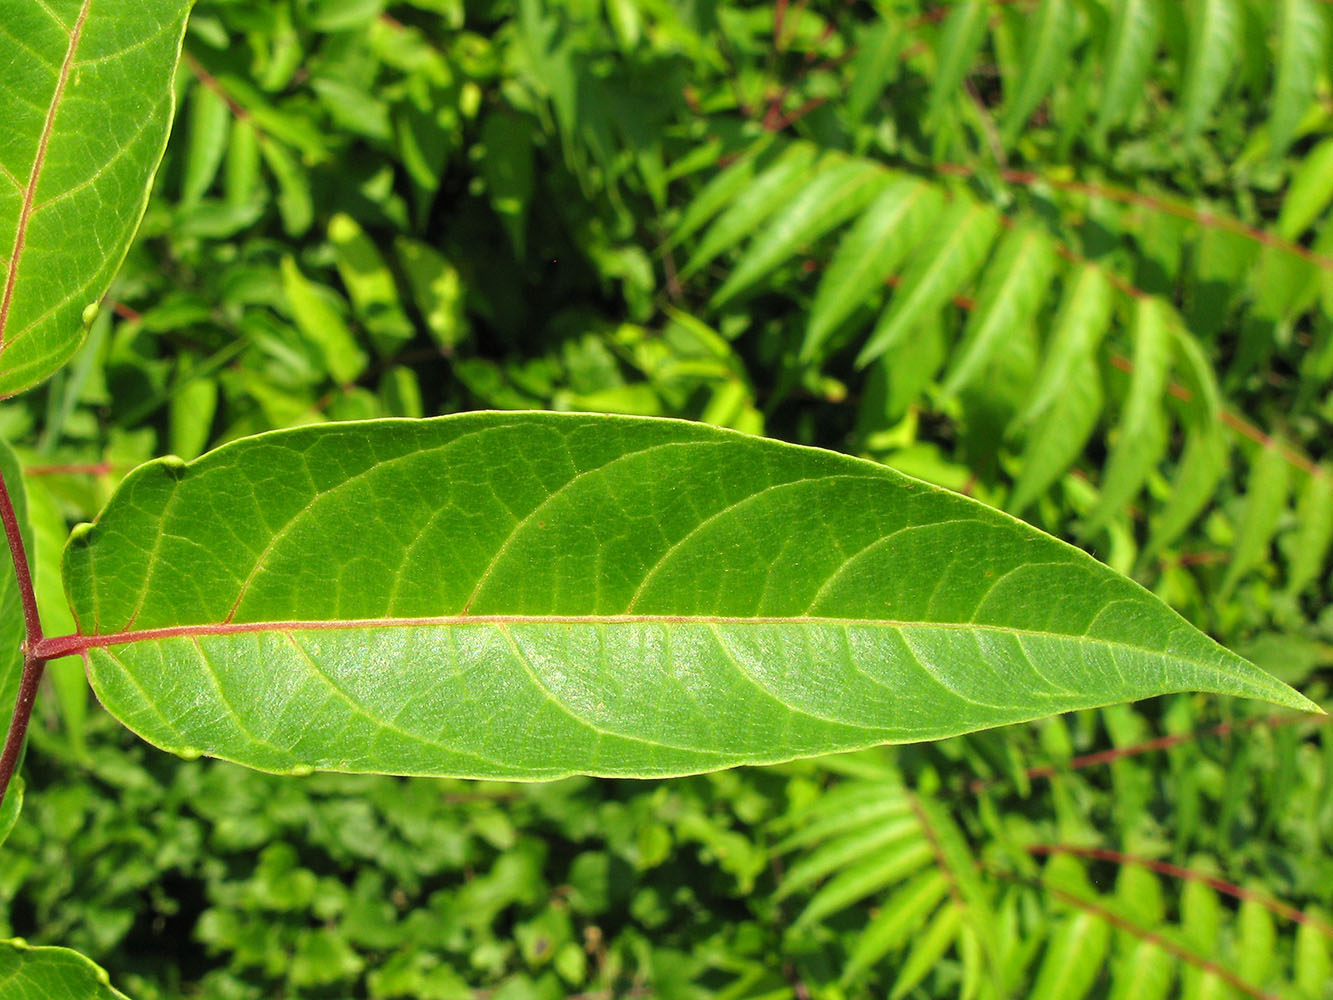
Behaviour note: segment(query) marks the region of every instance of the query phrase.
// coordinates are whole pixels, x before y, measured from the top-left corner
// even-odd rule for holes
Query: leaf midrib
[[[36,190],[41,176],[48,144],[81,37],[84,25],[92,0],[83,0],[73,28],[69,29],[69,42],[47,113],[24,193],[12,251],[9,256],[7,276],[3,295],[0,299],[0,354],[7,348],[6,335],[8,318],[15,290],[18,271],[25,246],[26,231],[34,210]]]
[[[37,651],[42,656],[82,655],[92,649],[177,638],[246,634],[393,628],[534,625],[607,625],[642,624],[726,626],[765,625],[822,625],[843,627],[922,628],[971,631],[1067,640],[1160,655],[1211,669],[1223,670],[1221,666],[1177,654],[1119,641],[1076,634],[964,622],[852,618],[798,615],[778,616],[659,615],[647,614],[600,615],[461,615],[308,620],[272,620],[249,622],[202,623],[106,633],[79,634],[45,638]]]

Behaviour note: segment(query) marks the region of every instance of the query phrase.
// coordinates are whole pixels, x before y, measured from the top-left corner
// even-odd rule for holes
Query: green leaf
[[[1289,570],[1286,591],[1293,597],[1300,594],[1306,586],[1315,580],[1323,566],[1333,539],[1333,472],[1324,464],[1313,474],[1307,476],[1306,484],[1297,503],[1296,518],[1297,528],[1292,539]]]
[[[753,240],[713,299],[712,306],[717,309],[748,291],[775,268],[819,237],[837,227],[857,213],[890,182],[890,176],[877,165],[862,159],[838,160],[832,159],[827,161],[805,188],[775,214]]]
[[[1242,577],[1250,570],[1268,561],[1269,548],[1289,496],[1290,464],[1283,453],[1284,445],[1279,440],[1261,448],[1248,480],[1245,505],[1242,512],[1235,545],[1219,597],[1221,601],[1227,600]]]
[[[1326,63],[1326,21],[1318,0],[1277,0],[1277,55],[1269,124],[1270,157],[1277,160],[1284,154],[1295,136],[1299,125],[1315,97],[1315,89],[1322,68]]]
[[[1166,447],[1166,427],[1163,400],[1170,368],[1172,314],[1168,305],[1159,298],[1144,296],[1135,301],[1134,350],[1128,395],[1103,477],[1099,502],[1088,517],[1083,531],[1090,534],[1103,526],[1133,498]]]
[[[1000,125],[1002,140],[1007,147],[1012,146],[1033,112],[1055,84],[1062,73],[1066,72],[1068,52],[1079,36],[1073,10],[1068,0],[1042,0],[1036,11],[1027,18],[1022,61],[1023,71],[1018,78],[1017,93],[1005,95],[1005,113]]]
[[[919,875],[885,902],[860,935],[843,973],[842,979],[844,983],[854,982],[866,973],[887,953],[900,947],[949,893],[949,880],[937,870],[930,870]]]
[[[1018,420],[1019,424],[1034,421],[1065,392],[1074,379],[1075,371],[1092,358],[1110,323],[1113,303],[1113,291],[1105,272],[1098,266],[1079,267],[1072,282],[1067,282],[1042,368],[1030,392],[1030,402]]]
[[[680,272],[682,278],[688,277],[749,235],[770,215],[786,204],[804,185],[815,159],[816,147],[806,143],[796,143],[786,149],[767,169],[746,183],[704,235],[694,253]]]
[[[988,0],[965,0],[953,6],[942,30],[927,109],[927,118],[940,127],[942,114],[955,98],[985,39],[987,23],[991,10]]]
[[[1215,492],[1228,468],[1229,442],[1225,428],[1219,424],[1209,424],[1187,430],[1182,455],[1172,477],[1173,489],[1165,507],[1151,522],[1149,538],[1141,558],[1144,563],[1178,538],[1202,512]]]
[[[816,292],[801,353],[803,360],[813,359],[826,340],[857,307],[878,294],[881,283],[897,268],[926,233],[944,205],[944,195],[938,187],[907,176],[897,178],[867,209],[842,240]]]
[[[1109,940],[1109,928],[1103,917],[1082,911],[1067,918],[1054,933],[1048,945],[1031,994],[1031,1000],[1078,1000],[1087,995],[1099,975]]]
[[[112,987],[106,972],[84,956],[69,949],[54,947],[32,947],[19,938],[0,942],[0,981],[3,985],[5,1000],[127,1000],[124,994]]]
[[[953,296],[962,291],[983,263],[1000,229],[1000,217],[993,207],[959,194],[936,223],[934,231],[917,253],[883,315],[857,358],[857,365],[863,367],[896,346],[924,320],[945,306]]]
[[[939,910],[931,921],[917,938],[912,950],[901,967],[890,995],[891,1000],[900,1000],[929,973],[952,944],[958,934],[962,920],[964,908],[960,904],[951,903]]]
[[[23,661],[21,646],[25,639],[25,620],[10,548],[0,537],[0,728],[6,732],[16,701]],[[7,444],[0,440],[0,472],[6,485],[14,511],[24,537],[25,548],[32,549],[32,539],[27,512],[27,495],[19,461]]]
[[[857,459],[678,421],[557,413],[479,413],[423,420],[318,425],[236,441],[190,464],[160,459],[131,473],[95,523],[75,530],[65,554],[65,582],[82,636],[48,642],[48,654],[84,650],[93,687],[107,709],[151,742],[186,755],[209,753],[275,772],[323,769],[534,779],[577,773],[648,776],[687,773],[944,735],[1175,690],[1213,690],[1308,707],[1299,695],[1203,636],[1145,591],[1075,549],[983,505]]]
[[[0,29],[0,92],[6,112],[0,140],[0,396],[12,395],[44,379],[63,364],[82,342],[85,324],[119,268],[144,210],[152,178],[163,152],[172,116],[174,93],[171,86],[189,4],[183,0],[152,0],[111,8],[83,0],[9,0]]]
[[[1014,331],[1030,324],[1048,289],[1056,267],[1055,249],[1048,237],[1036,229],[1012,229],[1003,239],[985,273],[953,365],[944,383],[943,392],[946,396],[958,394],[982,374],[990,360]]]
[[[1238,0],[1195,0],[1190,9],[1187,56],[1183,74],[1181,104],[1182,129],[1187,138],[1199,134],[1230,80],[1240,38],[1240,16]]]
[[[1022,514],[1078,459],[1097,425],[1105,401],[1100,375],[1093,359],[1084,358],[1077,361],[1064,390],[1039,419],[1037,426],[1029,432],[1022,458],[1022,470],[1007,508],[1013,513]]]
[[[342,385],[355,380],[366,367],[368,359],[325,292],[305,277],[291,256],[285,256],[280,264],[283,288],[292,317],[301,333],[320,353],[329,374]]]
[[[1160,35],[1159,0],[1116,0],[1105,52],[1104,90],[1094,129],[1096,135],[1103,136],[1110,129],[1124,121],[1143,95],[1145,82],[1156,58]]]
[[[22,808],[24,795],[24,783],[22,778],[15,775],[5,793],[3,803],[0,803],[0,847],[4,844],[15,825]]]
[[[1314,222],[1333,200],[1333,138],[1325,140],[1308,153],[1295,170],[1283,201],[1277,224],[1277,232],[1284,239],[1295,240]]]

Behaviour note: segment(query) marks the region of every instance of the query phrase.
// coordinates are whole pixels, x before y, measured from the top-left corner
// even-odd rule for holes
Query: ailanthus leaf
[[[994,354],[1014,331],[1030,323],[1047,292],[1056,267],[1056,256],[1053,244],[1040,230],[1025,227],[1013,229],[1004,236],[984,272],[974,307],[969,317],[960,344],[953,352],[956,358],[945,379],[942,392],[947,396],[961,392],[981,374]]]
[[[1029,1000],[1080,1000],[1088,994],[1100,974],[1110,936],[1109,927],[1105,920],[1093,913],[1080,911],[1070,915],[1062,922],[1047,944]]]
[[[1077,39],[1075,15],[1069,0],[1042,0],[1036,10],[1026,18],[1022,60],[1023,72],[1019,74],[1017,93],[1005,93],[1004,114],[999,127],[1005,147],[1012,146],[1031,115],[1066,69],[1068,53]]]
[[[1275,441],[1261,448],[1247,480],[1244,505],[1230,562],[1220,591],[1219,600],[1226,601],[1238,583],[1248,571],[1268,561],[1269,548],[1288,500],[1291,467],[1283,454],[1281,442]]]
[[[952,297],[965,289],[984,261],[1000,229],[1000,217],[994,208],[959,193],[935,225],[933,232],[919,248],[883,314],[857,358],[857,366],[864,367],[895,346],[925,320],[944,307]]]
[[[1166,447],[1166,425],[1163,398],[1169,374],[1172,339],[1169,325],[1172,321],[1170,307],[1160,299],[1146,296],[1135,300],[1134,345],[1128,394],[1102,479],[1101,492],[1097,505],[1086,520],[1082,530],[1089,534],[1099,530],[1133,498]]]
[[[886,18],[870,25],[862,34],[857,45],[857,53],[852,65],[852,77],[844,107],[849,124],[859,124],[876,101],[880,99],[886,87],[900,69],[900,51],[910,35],[903,30],[900,22]]]
[[[860,900],[899,882],[930,864],[935,858],[928,840],[919,836],[895,839],[873,853],[843,867],[816,893],[792,925],[794,931],[810,926]]]
[[[813,359],[829,336],[865,300],[876,295],[882,282],[895,270],[924,236],[945,204],[940,187],[906,176],[898,176],[871,204],[843,238],[817,289],[801,353],[802,360]]]
[[[1093,131],[1102,135],[1125,120],[1143,95],[1143,85],[1155,61],[1160,37],[1159,0],[1115,0],[1110,31],[1104,55],[1103,94]]]
[[[822,167],[806,187],[773,215],[753,239],[731,273],[713,298],[711,305],[717,309],[749,290],[771,271],[817,238],[839,226],[858,212],[891,182],[889,174],[872,162],[858,158],[842,160],[830,159],[823,162]]]
[[[1239,0],[1197,0],[1190,6],[1188,48],[1181,89],[1181,112],[1182,130],[1186,137],[1193,137],[1200,132],[1231,79],[1240,37],[1240,19]]]
[[[737,197],[753,180],[759,167],[762,156],[772,145],[772,134],[767,134],[712,178],[693,199],[661,249],[662,254],[669,251],[703,227]]]
[[[918,875],[899,890],[879,904],[879,912],[867,925],[857,938],[855,946],[842,974],[843,983],[852,983],[858,980],[889,952],[901,946],[949,893],[949,880],[937,870],[929,870]]]
[[[907,815],[893,819],[866,824],[860,829],[830,839],[792,865],[786,874],[775,898],[782,899],[811,885],[832,873],[844,870],[853,864],[875,853],[883,853],[903,841],[921,837],[920,826],[913,817]]]
[[[1097,425],[1104,401],[1101,377],[1094,360],[1084,357],[1075,359],[1064,389],[1038,419],[1036,426],[1029,429],[1022,457],[1022,468],[1007,508],[1016,515],[1021,515],[1076,461]]]
[[[1163,510],[1150,520],[1149,538],[1140,558],[1144,563],[1175,541],[1204,510],[1227,471],[1230,446],[1228,435],[1221,423],[1205,423],[1187,429],[1181,458],[1171,478],[1172,492]]]
[[[1326,66],[1328,58],[1326,46],[1327,22],[1318,0],[1276,0],[1277,34],[1276,64],[1269,122],[1270,156],[1275,159],[1283,155],[1294,138],[1298,127],[1313,101],[1322,66]]]
[[[1296,529],[1292,537],[1290,548],[1290,563],[1285,591],[1293,597],[1299,595],[1319,574],[1333,542],[1333,470],[1324,465],[1319,467],[1318,474],[1307,476],[1296,509]]]
[[[963,908],[957,904],[950,903],[939,910],[931,921],[916,939],[911,951],[901,967],[890,994],[890,1000],[899,1000],[914,988],[936,965],[955,940],[962,922]]]
[[[730,201],[727,208],[714,220],[680,273],[683,279],[696,272],[722,253],[737,245],[773,213],[783,207],[807,182],[810,169],[815,160],[816,147],[807,143],[796,143],[789,147],[769,166],[746,184]]]
[[[1296,168],[1286,192],[1276,225],[1278,235],[1287,240],[1295,240],[1318,219],[1333,199],[1333,138],[1328,138],[1313,148]]]
[[[1034,421],[1071,386],[1077,370],[1083,370],[1084,363],[1093,357],[1108,328],[1112,316],[1113,289],[1103,270],[1096,265],[1076,267],[1072,280],[1067,279],[1064,292],[1042,368],[1030,392],[1030,402],[1016,421],[1021,424]]]
[[[927,118],[941,128],[944,111],[955,98],[985,39],[987,23],[991,10],[989,0],[965,0],[953,6],[941,30],[940,39],[927,107]]]

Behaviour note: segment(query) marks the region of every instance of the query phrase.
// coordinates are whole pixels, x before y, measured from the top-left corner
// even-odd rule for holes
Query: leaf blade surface
[[[0,141],[0,396],[12,395],[44,379],[72,355],[84,337],[84,312],[98,301],[122,261],[145,208],[150,183],[164,149],[174,104],[171,84],[190,3],[179,0],[153,0],[109,11],[91,0],[22,1],[8,8],[0,40],[0,94],[5,98],[6,130]]]
[[[1304,705],[1298,695],[1208,640],[1145,592],[1080,552],[984,506],[857,459],[676,421],[533,412],[306,427],[234,443],[190,464],[155,461],[131,475],[95,525],[76,532],[66,552],[65,575],[95,691],[112,713],[151,742],[185,754],[204,752],[275,772],[326,769],[540,779],[569,774],[667,775],[922,739],[1185,687],[1233,691]]]

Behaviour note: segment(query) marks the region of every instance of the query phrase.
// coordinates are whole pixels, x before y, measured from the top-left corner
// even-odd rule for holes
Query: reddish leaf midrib
[[[8,346],[5,339],[9,314],[16,285],[16,279],[25,244],[26,230],[34,209],[36,189],[40,179],[48,143],[81,36],[82,29],[92,1],[83,0],[76,22],[69,35],[69,42],[48,110],[25,190],[9,264],[3,296],[0,300],[0,353]]]

